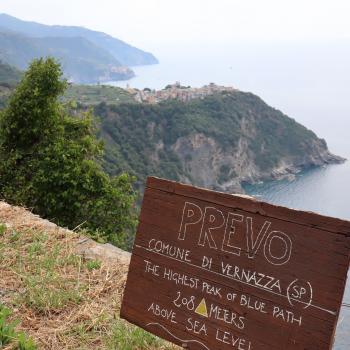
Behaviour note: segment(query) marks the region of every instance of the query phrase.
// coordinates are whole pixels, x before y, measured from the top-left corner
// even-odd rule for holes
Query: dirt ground
[[[153,339],[147,334],[140,333],[127,323],[119,319],[120,304],[128,270],[128,258],[123,255],[109,259],[100,258],[95,260],[90,255],[88,258],[77,249],[81,243],[91,242],[77,233],[61,228],[50,222],[41,218],[22,208],[12,206],[0,201],[0,222],[4,231],[0,236],[0,302],[14,312],[10,318],[20,320],[19,328],[33,338],[39,349],[158,349],[174,348],[161,341]],[[129,337],[127,345],[122,342]]]

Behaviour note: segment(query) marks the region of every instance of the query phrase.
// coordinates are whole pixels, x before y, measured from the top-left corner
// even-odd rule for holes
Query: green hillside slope
[[[105,85],[81,85],[71,84],[67,89],[62,99],[65,102],[75,101],[80,105],[88,107],[97,105],[102,102],[113,105],[124,103],[136,103],[136,102],[132,95],[126,90],[122,88],[113,86]]]
[[[343,160],[329,152],[325,141],[320,139],[312,132],[277,110],[270,107],[254,94],[236,91],[231,93],[223,93],[185,103],[174,100],[155,105],[139,104],[122,104],[118,106],[109,106],[103,103],[95,107],[95,114],[100,117],[100,136],[105,140],[107,152],[106,157],[106,169],[111,173],[118,173],[126,170],[137,176],[140,186],[148,175],[154,175],[215,189],[226,191],[240,191],[243,183],[252,183],[265,179],[278,178],[295,173],[302,169]]]

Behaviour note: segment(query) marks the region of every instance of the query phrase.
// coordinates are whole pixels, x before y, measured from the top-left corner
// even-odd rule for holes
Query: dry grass
[[[13,311],[12,318],[21,320],[18,328],[33,338],[39,349],[124,349],[174,349],[176,348],[119,319],[119,311],[128,265],[122,261],[103,261],[87,262],[81,257],[75,254],[75,247],[80,237],[75,233],[61,228],[30,213],[29,211],[0,202],[0,222],[6,225],[0,234],[0,302]]]

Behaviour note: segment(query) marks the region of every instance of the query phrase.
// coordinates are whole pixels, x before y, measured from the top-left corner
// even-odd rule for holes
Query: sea
[[[244,91],[249,91],[261,97],[266,103],[281,111],[312,130],[320,137],[326,140],[330,151],[349,160],[343,164],[326,166],[299,173],[294,180],[273,181],[245,187],[247,193],[261,200],[297,209],[312,211],[329,216],[350,220],[350,46],[350,41],[341,40],[329,42],[239,42],[228,45],[221,44],[165,45],[153,52],[161,62],[157,65],[133,67],[136,77],[128,81],[110,83],[122,87],[161,89],[167,85],[177,81],[186,86],[200,87],[211,82],[221,85],[232,86]],[[350,308],[343,306],[338,323],[334,350],[350,350]],[[343,302],[350,305],[350,277],[349,277]]]

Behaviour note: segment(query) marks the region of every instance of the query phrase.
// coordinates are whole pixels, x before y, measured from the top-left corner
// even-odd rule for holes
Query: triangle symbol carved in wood
[[[196,313],[202,316],[207,317],[208,317],[207,307],[205,299],[203,298],[195,310],[195,314]]]

